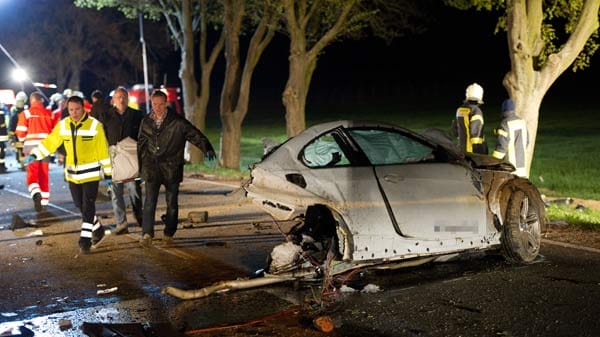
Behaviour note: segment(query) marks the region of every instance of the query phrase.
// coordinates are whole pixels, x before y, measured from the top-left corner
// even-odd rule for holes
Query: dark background
[[[448,109],[453,110],[463,99],[466,86],[475,81],[484,87],[484,100],[489,109],[497,110],[506,93],[502,85],[502,79],[510,66],[504,33],[494,34],[496,19],[493,14],[485,12],[461,11],[440,5],[432,9],[430,24],[426,33],[398,38],[390,44],[374,37],[358,41],[348,40],[340,41],[327,47],[321,56],[312,81],[307,106],[307,117],[314,118],[327,113],[328,109],[342,109],[359,106],[377,108],[381,106],[404,108]],[[281,96],[288,74],[287,62],[288,42],[286,36],[278,35],[268,47],[257,67],[254,75],[248,119],[253,115],[284,114]],[[598,87],[596,83],[600,58],[596,54],[589,69],[572,73],[569,69],[560,77],[547,94],[543,105],[595,105],[595,97]],[[218,115],[218,103],[225,61],[221,55],[214,72],[209,117]],[[23,2],[0,0],[0,20],[21,25],[28,25],[36,23],[15,21],[15,13],[25,9]],[[19,89],[9,76],[13,66],[5,55],[0,55],[0,88]],[[179,53],[174,51],[168,62],[163,63],[164,74],[171,85],[178,85]],[[84,72],[80,89],[88,96],[96,88],[92,78],[87,77]],[[142,76],[132,79],[131,84],[144,81]],[[153,57],[151,44],[148,57]],[[33,79],[38,82],[46,82],[46,79]],[[0,43],[5,39],[0,34]]]

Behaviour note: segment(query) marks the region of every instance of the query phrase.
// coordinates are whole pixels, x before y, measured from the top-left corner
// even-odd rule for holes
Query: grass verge
[[[564,221],[571,225],[586,229],[600,230],[600,210],[596,210],[588,208],[579,209],[575,209],[566,205],[561,205],[551,204],[546,210],[548,219],[555,221]]]

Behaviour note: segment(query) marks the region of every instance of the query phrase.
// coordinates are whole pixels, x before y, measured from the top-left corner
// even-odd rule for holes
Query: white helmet
[[[15,99],[16,103],[15,104],[16,106],[21,108],[24,107],[25,103],[26,103],[28,98],[26,93],[22,91],[20,91],[16,94]]]
[[[57,92],[57,93],[52,94],[49,99],[52,103],[56,103],[58,104],[59,102],[64,100],[63,96],[62,94]]]
[[[465,93],[466,100],[471,101],[475,101],[479,103],[479,104],[483,104],[483,89],[479,84],[475,83],[473,83],[466,88],[466,95]]]
[[[64,98],[70,98],[73,94],[73,90],[68,88],[64,90],[62,94]]]

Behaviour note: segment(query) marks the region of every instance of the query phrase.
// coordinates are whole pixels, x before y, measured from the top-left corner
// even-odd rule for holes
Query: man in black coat
[[[141,111],[128,107],[128,92],[124,87],[119,87],[114,90],[113,99],[113,106],[103,111],[98,110],[98,119],[103,124],[113,163],[113,171],[117,168],[114,159],[117,149],[116,145],[127,137],[137,141],[141,122],[144,116]],[[127,188],[130,202],[136,220],[141,227],[142,223],[142,215],[141,184],[139,179],[124,181],[112,181],[111,192],[112,204],[116,225],[115,233],[118,235],[128,233],[128,224],[126,216],[126,207],[124,197],[124,189]]]
[[[206,136],[188,121],[174,112],[167,110],[167,97],[165,93],[156,89],[151,96],[152,112],[143,119],[140,128],[138,139],[138,152],[140,167],[140,173],[146,184],[146,193],[143,212],[142,238],[140,242],[143,247],[150,247],[154,234],[155,212],[160,186],[165,185],[167,207],[163,240],[164,244],[171,244],[177,228],[178,218],[178,200],[179,186],[183,179],[184,154],[185,144],[188,141],[202,150],[208,160],[216,159],[214,149]]]

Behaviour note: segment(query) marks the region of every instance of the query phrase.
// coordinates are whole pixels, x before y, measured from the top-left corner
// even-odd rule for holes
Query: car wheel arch
[[[524,263],[531,262],[538,254],[541,241],[541,235],[545,230],[545,209],[543,201],[536,187],[526,179],[520,178],[516,178],[507,182],[500,190],[500,195],[497,199],[499,203],[501,220],[499,230],[501,234],[501,241],[503,254],[508,261],[515,263]]]

